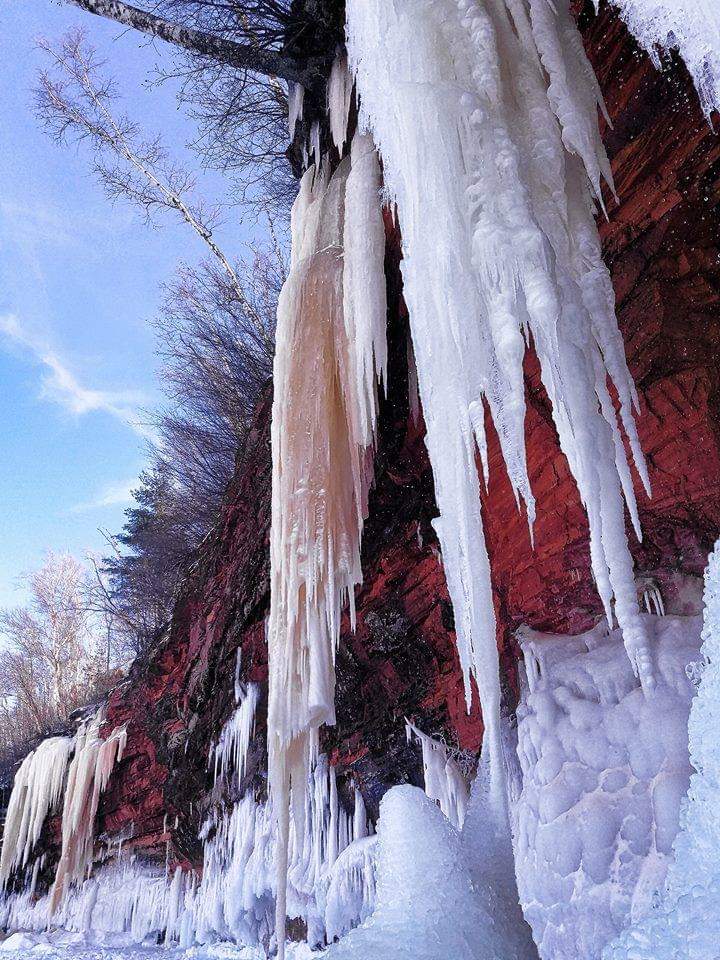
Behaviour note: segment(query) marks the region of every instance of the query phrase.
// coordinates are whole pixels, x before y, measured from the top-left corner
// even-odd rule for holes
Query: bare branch
[[[73,4],[93,14],[103,17],[180,47],[193,53],[239,69],[244,69],[274,78],[278,77],[287,81],[311,85],[319,76],[325,61],[309,62],[302,65],[285,55],[250,44],[244,44],[175,23],[163,17],[118,0],[68,0]]]
[[[58,49],[43,39],[38,44],[52,59],[61,72],[61,80],[56,81],[47,72],[41,73],[37,101],[39,115],[57,139],[66,139],[72,132],[78,140],[89,140],[96,149],[95,169],[110,196],[125,196],[142,206],[148,218],[155,207],[165,207],[178,213],[208,247],[229,279],[235,297],[254,327],[268,356],[273,355],[273,341],[263,320],[247,297],[233,265],[214,239],[211,225],[216,213],[204,217],[202,207],[191,203],[188,195],[194,186],[194,179],[179,167],[167,161],[159,140],[143,141],[136,125],[123,117],[117,118],[110,108],[115,97],[114,84],[99,73],[102,65],[97,59],[94,50],[85,43],[82,33],[68,35]],[[107,152],[115,159],[109,165],[102,151]]]

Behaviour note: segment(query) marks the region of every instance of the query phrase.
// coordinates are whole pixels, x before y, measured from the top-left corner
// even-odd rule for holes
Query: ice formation
[[[245,776],[248,751],[254,730],[255,714],[259,698],[259,687],[251,682],[246,688],[236,686],[236,698],[239,704],[222,730],[217,744],[212,748],[210,759],[214,759],[214,772],[215,780],[226,780],[230,769],[235,770],[238,786]]]
[[[34,847],[38,841],[47,815],[57,807],[63,794],[67,765],[74,742],[70,737],[53,737],[43,741],[24,759],[15,776],[4,824],[2,848],[0,855],[0,889],[5,890],[14,871],[21,870],[27,866]]]
[[[518,714],[519,757],[522,771],[520,796],[513,810],[516,838],[516,866],[520,898],[543,960],[599,960],[604,946],[646,909],[662,888],[678,826],[681,801],[687,789],[690,773],[687,743],[687,724],[693,690],[685,668],[699,657],[700,618],[645,615],[646,629],[653,642],[657,683],[653,696],[646,698],[625,656],[619,630],[608,633],[606,623],[576,637],[545,635],[526,630],[520,637],[526,672]]]
[[[693,79],[705,114],[710,118],[712,112],[720,109],[720,6],[716,0],[611,0],[640,44],[649,54],[657,67],[661,67],[661,52],[678,51]]]
[[[121,760],[127,737],[125,726],[115,728],[105,740],[100,737],[100,730],[105,718],[101,711],[80,726],[75,736],[73,758],[69,766],[63,804],[61,854],[49,900],[49,919],[61,903],[71,885],[82,883],[92,866],[96,816],[100,795],[105,790],[115,763]]]
[[[303,113],[304,99],[305,89],[302,84],[296,83],[291,83],[288,94],[288,125],[290,140],[294,139],[297,122],[302,119]]]
[[[441,957],[451,957],[455,960],[488,960],[491,956],[509,960],[533,960],[533,947],[529,936],[518,935],[517,928],[504,922],[506,915],[492,884],[477,884],[461,835],[428,797],[416,787],[401,786],[390,789],[381,802],[377,844],[377,903],[374,911],[362,925],[349,933],[323,955],[329,960],[435,960]],[[522,922],[515,900],[517,918]]]
[[[100,794],[104,791],[115,763],[121,758],[126,740],[125,727],[115,728],[105,740],[99,735],[105,717],[101,711],[81,724],[74,737],[56,737],[45,740],[23,762],[16,775],[9,804],[0,857],[0,879],[4,890],[13,871],[26,867],[48,813],[57,808],[62,797],[62,839],[61,854],[52,890],[47,900],[47,923],[62,902],[72,884],[80,884],[89,873],[92,863],[95,834],[95,820]],[[24,894],[32,898],[40,862],[36,859],[31,880]]]
[[[653,580],[649,578],[641,582],[642,588],[642,595],[643,605],[646,613],[653,613],[658,616],[664,616],[665,612],[664,603],[659,585]]]
[[[353,82],[348,70],[346,56],[340,55],[333,62],[327,88],[327,106],[330,124],[330,130],[333,142],[339,153],[342,154],[347,138],[348,121],[352,102]]]
[[[449,754],[445,745],[423,733],[412,724],[407,721],[406,732],[408,743],[414,737],[420,743],[422,750],[425,790],[428,797],[437,803],[444,814],[457,830],[462,828],[467,810],[468,790],[465,780],[457,764]]]
[[[625,529],[623,498],[637,529],[637,511],[621,431],[625,432],[646,488],[647,478],[631,410],[636,398],[614,312],[614,297],[592,214],[592,194],[600,201],[601,178],[610,181],[609,165],[598,135],[596,109],[602,98],[565,0],[481,4],[475,0],[396,0],[348,0],[348,56],[357,80],[361,124],[372,132],[383,161],[386,190],[397,205],[404,252],[403,278],[440,518],[435,521],[454,610],[459,651],[470,702],[470,676],[475,676],[489,734],[496,797],[503,799],[498,664],[489,563],[483,535],[474,451],[477,445],[488,479],[484,419],[486,403],[495,425],[516,497],[524,502],[531,527],[535,510],[525,459],[523,358],[532,339],[559,436],[588,514],[594,575],[608,618],[616,614],[631,661],[647,688],[653,686],[652,664],[636,594]],[[618,416],[607,384],[618,396]]]
[[[202,828],[204,849],[202,876],[176,869],[171,875],[118,854],[117,861],[104,866],[82,883],[69,888],[55,910],[49,895],[36,900],[29,891],[7,899],[0,907],[0,922],[13,929],[44,930],[51,919],[53,926],[95,937],[117,936],[134,943],[160,940],[185,946],[230,940],[243,946],[269,945],[273,936],[277,878],[278,833],[271,802],[258,801],[249,792],[228,811],[215,809]],[[306,925],[308,943],[317,947],[348,931],[368,917],[375,905],[375,837],[370,835],[361,795],[356,794],[354,815],[345,812],[339,801],[334,770],[321,755],[312,771],[306,798],[306,835],[298,836],[293,821],[290,826],[287,898],[288,916],[301,918]]]
[[[680,818],[680,830],[673,843],[673,861],[670,865],[664,889],[644,906],[635,923],[607,948],[603,955],[604,960],[707,960],[717,956],[720,939],[720,872],[718,852],[720,848],[720,678],[720,540],[710,557],[705,577],[705,607],[700,660],[688,665],[688,677],[700,685],[691,706],[689,722],[689,753],[693,770],[687,795],[683,802]]]
[[[292,248],[291,270],[279,300],[274,377],[275,391],[272,419],[273,476],[271,546],[271,605],[268,634],[270,672],[268,722],[269,778],[280,829],[279,876],[284,876],[289,835],[289,800],[293,795],[293,817],[299,835],[304,833],[304,792],[316,744],[318,726],[334,722],[334,662],[342,609],[348,600],[354,624],[353,589],[361,581],[360,542],[372,475],[378,378],[384,376],[385,352],[384,234],[379,193],[379,166],[369,137],[357,137],[350,154],[329,178],[326,165],[312,166],[303,177],[291,218]],[[284,950],[284,906],[281,880],[277,904],[280,951]]]

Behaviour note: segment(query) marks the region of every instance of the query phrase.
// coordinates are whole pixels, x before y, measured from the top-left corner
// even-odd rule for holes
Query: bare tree
[[[281,0],[250,0],[246,2],[209,2],[205,0],[171,0],[165,3],[154,3],[151,11],[117,0],[68,0],[75,6],[179,47],[191,53],[235,68],[310,86],[317,80],[326,64],[324,57],[300,62],[287,52],[277,50],[292,26],[298,31],[305,24],[292,16],[292,4]],[[176,16],[172,20],[161,14],[163,10],[172,11]]]
[[[42,39],[38,44],[50,57],[55,70],[41,72],[36,97],[37,113],[49,133],[58,141],[87,142],[93,151],[95,172],[111,198],[125,197],[140,207],[150,222],[158,211],[169,211],[178,215],[204,243],[224,273],[233,297],[241,307],[245,320],[254,327],[253,339],[259,342],[267,355],[272,356],[273,346],[272,337],[255,306],[247,297],[235,267],[214,240],[213,229],[219,218],[218,207],[211,208],[195,199],[195,178],[168,157],[160,139],[144,137],[136,123],[112,109],[118,98],[114,81],[102,75],[103,64],[78,30],[67,35],[57,47]]]
[[[300,83],[305,91],[306,118],[298,126],[298,137],[307,135],[313,119],[325,108],[325,85],[336,50],[344,44],[344,6],[339,0],[147,0],[141,7],[113,0],[68,0],[83,9],[140,31],[148,37],[167,41],[178,53],[171,66],[158,71],[161,78],[170,77],[181,80],[181,98],[198,122],[199,134],[196,144],[210,164],[232,175],[243,200],[252,200],[257,193],[279,210],[286,209],[297,187],[287,156],[300,157],[300,153],[287,150],[287,86]]]
[[[27,577],[29,600],[27,604],[0,612],[0,632],[4,641],[0,651],[0,732],[11,749],[47,732],[58,723],[65,721],[71,712],[91,699],[102,686],[108,674],[100,635],[88,604],[89,577],[87,568],[69,555],[50,553],[40,568]]]
[[[237,451],[244,437],[262,388],[271,377],[271,366],[259,343],[253,343],[246,310],[234,297],[223,273],[210,261],[197,268],[184,267],[167,290],[160,317],[156,323],[160,356],[163,362],[162,381],[169,402],[154,423],[161,439],[156,456],[167,461],[169,473],[189,502],[198,506],[186,512],[199,522],[197,541],[207,532],[209,518],[216,515],[224,490],[233,472]],[[253,251],[252,261],[246,265],[247,299],[268,329],[274,326],[278,295],[287,271],[283,248],[276,244]]]
[[[197,547],[215,521],[259,394],[271,376],[273,338],[278,294],[287,272],[284,248],[276,234],[272,217],[267,214],[269,241],[251,248],[248,258],[233,261],[220,250],[211,233],[219,212],[196,200],[194,178],[169,159],[159,139],[143,138],[136,123],[118,113],[115,85],[103,76],[102,65],[79,33],[73,33],[56,48],[43,42],[54,69],[42,73],[37,96],[38,112],[47,129],[58,140],[89,144],[93,152],[94,169],[112,199],[125,198],[139,206],[148,221],[164,210],[178,215],[203,241],[211,255],[198,266],[183,266],[168,287],[156,326],[166,404],[153,419],[159,441],[151,451],[149,468],[142,473],[122,533],[106,536],[112,554],[94,568],[93,609],[106,625],[109,642],[136,656],[161,637],[171,614],[176,586]]]

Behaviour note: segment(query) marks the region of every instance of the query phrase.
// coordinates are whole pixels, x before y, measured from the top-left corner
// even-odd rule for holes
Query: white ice
[[[638,528],[634,491],[622,439],[625,432],[643,483],[648,481],[631,411],[636,398],[614,312],[614,297],[592,213],[593,196],[600,201],[601,179],[611,182],[609,165],[599,137],[596,114],[601,98],[566,0],[482,3],[477,0],[348,0],[347,27],[350,68],[355,72],[362,126],[372,132],[383,161],[386,192],[397,208],[403,246],[402,271],[439,514],[435,523],[454,609],[458,648],[470,703],[470,677],[476,680],[488,734],[496,799],[502,803],[504,792],[499,720],[500,687],[490,568],[483,533],[475,460],[477,447],[488,479],[484,418],[488,408],[497,430],[511,483],[531,525],[536,510],[526,468],[524,355],[532,338],[559,437],[588,514],[594,576],[608,616],[617,616],[630,660],[648,690],[653,686],[653,666],[638,605],[625,528],[624,505]],[[607,384],[613,383],[619,400],[617,415]]]
[[[515,902],[515,915],[508,914],[502,901],[503,893],[491,882],[482,882],[485,868],[493,872],[491,841],[481,862],[472,863],[464,838],[441,812],[438,806],[419,789],[411,786],[392,787],[381,802],[377,847],[378,868],[376,909],[368,920],[326,951],[327,960],[466,960],[532,960],[534,949]],[[487,832],[487,818],[479,827]]]
[[[673,843],[673,858],[664,887],[638,911],[636,922],[605,950],[602,960],[714,960],[718,955],[720,939],[720,546],[719,541],[710,557],[705,577],[705,604],[701,655],[688,665],[687,675],[699,689],[690,709],[689,730],[689,747],[692,772],[688,794],[683,802],[680,817],[680,830]]]
[[[676,50],[685,63],[695,83],[703,110],[709,119],[712,112],[720,109],[720,5],[714,0],[611,0],[640,44],[650,55],[657,68],[661,67],[661,54]]]
[[[251,683],[244,687],[236,683],[236,697],[238,705],[222,730],[217,745],[213,745],[210,754],[210,760],[214,762],[214,772],[215,780],[226,779],[230,770],[234,770],[238,784],[243,780],[246,770],[248,750],[254,732],[255,714],[259,698],[259,688],[257,684]]]
[[[48,814],[57,808],[62,797],[67,766],[74,744],[73,737],[52,737],[41,742],[37,748],[25,757],[15,776],[5,818],[0,859],[0,888],[5,889],[13,871],[24,868],[28,863],[33,849],[39,840],[43,825]]]
[[[457,830],[461,829],[465,819],[468,801],[468,788],[461,771],[443,743],[425,734],[412,724],[406,722],[406,733],[409,743],[415,738],[420,744],[422,752],[425,792],[430,799],[438,803],[441,810]]]
[[[519,798],[512,810],[516,836],[516,865],[520,898],[543,960],[598,960],[605,945],[651,904],[662,886],[671,858],[672,843],[678,829],[680,804],[688,786],[690,771],[687,742],[687,721],[694,688],[686,674],[686,666],[697,659],[700,642],[700,617],[645,616],[645,625],[653,647],[657,685],[652,697],[645,697],[625,655],[619,630],[608,633],[605,621],[584,635],[556,636],[525,630],[520,636],[526,673],[518,714],[518,749],[522,773]]]
[[[317,730],[322,723],[334,724],[335,655],[343,607],[349,601],[351,622],[354,627],[354,588],[361,582],[360,545],[372,477],[377,408],[377,381],[385,376],[385,322],[384,232],[381,208],[379,165],[370,136],[356,136],[351,151],[331,176],[319,157],[319,137],[314,137],[316,164],[305,173],[292,212],[291,271],[281,293],[278,308],[272,422],[271,604],[268,631],[269,683],[268,736],[270,790],[278,823],[278,887],[276,924],[283,953],[286,906],[284,902],[291,821],[298,836],[305,836],[306,787],[317,748]]]

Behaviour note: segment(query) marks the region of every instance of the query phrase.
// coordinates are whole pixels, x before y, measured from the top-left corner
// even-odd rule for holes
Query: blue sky
[[[187,226],[169,220],[162,229],[149,229],[128,205],[110,204],[92,178],[86,153],[54,144],[40,128],[33,114],[32,91],[43,54],[34,47],[37,36],[56,40],[69,29],[82,24],[89,40],[107,60],[125,98],[124,109],[136,119],[153,118],[148,133],[162,132],[174,154],[199,164],[184,148],[195,134],[191,124],[178,109],[170,86],[148,87],[148,76],[168,51],[56,0],[11,0],[0,5],[0,234],[0,532],[0,607],[17,602],[23,595],[18,578],[41,562],[46,550],[67,551],[79,556],[103,551],[99,526],[117,532],[145,454],[144,413],[160,402],[151,321],[158,308],[161,283],[170,280],[179,261],[197,261],[204,252]],[[247,236],[237,217],[220,231],[220,242],[229,253],[240,253]],[[223,184],[219,176],[205,175],[201,191],[211,199],[222,199]]]

